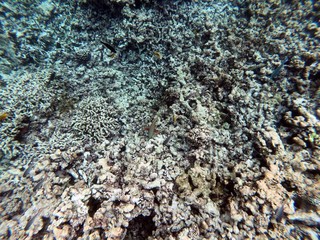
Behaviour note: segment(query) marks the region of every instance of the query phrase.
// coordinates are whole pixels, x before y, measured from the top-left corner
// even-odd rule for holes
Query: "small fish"
[[[23,177],[27,177],[25,176],[29,175],[30,171],[31,172],[33,165],[34,164],[30,164],[26,170],[24,171],[23,176]]]
[[[168,144],[171,139],[172,135],[169,135],[165,140],[163,143],[163,145],[166,145],[164,146],[168,145]]]
[[[115,47],[108,43],[104,41],[100,40],[101,43],[106,47],[113,53],[116,53],[116,51]]]
[[[275,220],[278,222],[280,222],[283,217],[284,209],[284,205],[281,205],[276,211],[274,217],[275,215]]]
[[[33,191],[33,192],[37,191],[40,187],[41,189],[41,187],[43,184],[45,179],[43,178],[34,186]]]
[[[176,125],[177,123],[178,117],[179,116],[175,114],[174,113],[172,118],[173,120],[173,124]]]
[[[12,196],[12,195],[14,191],[11,189],[0,193],[0,197],[8,197]]]
[[[39,210],[32,218],[30,218],[25,227],[24,230],[27,231],[31,226],[39,214]]]
[[[272,79],[276,77],[280,72],[284,66],[284,64],[288,62],[289,58],[287,56],[281,63],[273,72],[270,77]]]
[[[156,132],[156,125],[158,120],[158,116],[155,116],[151,124],[148,129],[148,138],[151,139],[154,135]]]
[[[0,113],[0,121],[3,121],[10,115],[6,112],[2,112],[4,113]]]
[[[153,54],[154,56],[161,60],[162,58],[162,54],[160,52],[156,51],[154,51]]]

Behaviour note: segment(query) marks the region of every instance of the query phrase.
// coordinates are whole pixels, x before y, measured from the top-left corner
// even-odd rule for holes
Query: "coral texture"
[[[318,239],[320,216],[320,75],[319,34],[320,4],[315,1],[204,1],[139,1],[135,0],[81,1],[25,0],[18,4],[6,0],[1,3],[0,64],[0,239],[164,239]]]

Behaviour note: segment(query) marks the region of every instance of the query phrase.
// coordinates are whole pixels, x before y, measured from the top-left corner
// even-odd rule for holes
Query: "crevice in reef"
[[[89,209],[88,208],[88,212],[89,216],[93,218],[95,213],[96,213],[96,212],[101,206],[101,201],[97,199],[96,199],[91,196],[89,199],[88,203],[87,205]]]
[[[140,215],[136,217],[129,222],[129,227],[127,228],[127,232],[125,237],[124,240],[145,240],[152,236],[153,231],[157,229],[153,220],[154,215],[152,213],[150,216],[146,216]]]

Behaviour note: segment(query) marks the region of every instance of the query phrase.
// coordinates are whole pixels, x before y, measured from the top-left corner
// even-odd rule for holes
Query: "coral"
[[[102,5],[109,5],[120,4],[124,5],[126,4],[130,5],[134,5],[138,2],[135,0],[82,0],[79,2],[84,3],[90,3]],[[143,2],[148,3],[153,1],[151,0],[144,0],[140,2]]]
[[[9,159],[14,157],[18,154],[20,146],[19,142],[21,134],[26,131],[30,122],[30,118],[41,112],[42,113],[46,112],[50,107],[53,96],[50,92],[46,93],[46,88],[40,73],[37,77],[37,75],[26,74],[21,76],[15,76],[7,82],[6,86],[1,93],[1,105],[7,107],[7,111],[11,113],[10,120],[5,122],[1,125],[1,130],[0,134],[2,140],[0,144],[1,145],[1,149],[5,156]],[[38,101],[41,97],[42,103]]]
[[[318,4],[311,1],[226,1],[130,1],[124,0],[94,1],[27,1],[14,5],[5,0],[0,9],[3,34],[7,34],[21,64],[7,74],[1,74],[0,94],[1,112],[9,114],[0,124],[0,178],[0,239],[64,239],[68,238],[91,239],[284,239],[316,238],[319,233],[319,116],[319,65],[317,27],[312,23],[318,17]],[[144,128],[149,125],[149,139]]]
[[[19,64],[19,61],[15,53],[16,50],[11,38],[13,37],[8,34],[0,34],[0,71],[1,73],[5,73],[7,74]]]
[[[99,97],[88,97],[80,102],[76,107],[76,110],[74,116],[71,121],[72,128],[74,133],[77,137],[94,141],[102,142],[110,137],[117,136],[121,127],[120,123],[118,119],[121,118],[121,113],[114,108],[111,104],[110,99]]]
[[[310,147],[314,148],[315,147],[319,148],[319,137],[318,135],[320,131],[320,122],[315,115],[311,113],[305,108],[301,106],[296,106],[293,111],[286,112],[283,118],[284,122],[292,128],[290,137],[294,143],[304,148]],[[296,105],[297,103],[299,101],[296,101]]]
[[[211,133],[210,129],[209,129],[202,127],[197,127],[199,128],[194,128],[189,131],[186,136],[187,140],[189,141],[192,146],[198,147],[202,146],[203,147],[210,144],[210,142],[212,139]]]
[[[89,51],[85,50],[78,50],[75,54],[75,58],[77,62],[84,64],[88,62],[91,58],[91,55]]]

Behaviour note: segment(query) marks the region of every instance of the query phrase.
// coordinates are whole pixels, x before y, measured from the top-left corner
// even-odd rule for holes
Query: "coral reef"
[[[50,82],[54,82],[55,74],[49,71],[40,71],[37,73],[16,73],[5,77],[5,84],[2,88],[0,103],[1,111],[7,112],[8,116],[1,123],[1,128],[0,135],[1,141],[0,145],[2,154],[5,159],[9,160],[23,155],[24,151],[23,148],[27,148],[38,143],[41,145],[42,139],[36,135],[38,135],[36,131],[32,131],[40,128],[46,124],[48,118],[54,110],[54,105],[58,100],[58,95],[62,90],[55,90],[50,86]],[[24,144],[29,141],[32,144]]]
[[[129,0],[89,1],[44,1],[36,0],[14,5],[4,0],[1,7],[1,60],[6,71],[0,73],[0,238],[7,239],[253,239],[317,239],[319,235],[320,203],[319,173],[320,169],[319,42],[319,4],[313,1],[134,1]]]
[[[80,3],[85,4],[94,4],[100,6],[107,5],[105,6],[122,5],[134,5],[134,6],[138,4],[145,3],[153,3],[157,1],[149,0],[138,0],[140,1],[134,0],[81,0]]]

